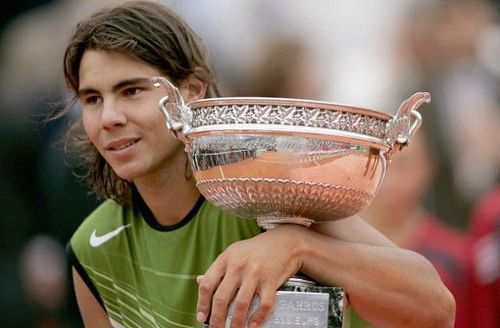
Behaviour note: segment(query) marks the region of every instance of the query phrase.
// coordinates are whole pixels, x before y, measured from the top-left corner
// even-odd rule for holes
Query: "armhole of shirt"
[[[95,286],[91,280],[87,273],[83,267],[80,263],[71,246],[69,241],[66,247],[66,256],[67,256],[70,268],[74,267],[80,276],[95,298],[104,310],[106,312],[107,312],[103,302]],[[70,274],[73,270],[69,270]],[[71,276],[72,278],[72,273]]]

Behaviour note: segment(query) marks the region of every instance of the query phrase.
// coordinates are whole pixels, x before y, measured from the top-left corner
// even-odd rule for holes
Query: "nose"
[[[110,129],[114,127],[125,125],[127,121],[127,118],[124,111],[120,109],[116,102],[113,98],[105,98],[103,101],[103,105],[101,115],[101,124],[103,129]]]

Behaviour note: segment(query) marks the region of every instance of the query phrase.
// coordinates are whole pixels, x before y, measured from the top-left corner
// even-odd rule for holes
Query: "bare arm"
[[[421,256],[413,252],[398,248],[381,234],[359,218],[353,217],[344,220],[320,224],[311,229],[293,225],[284,225],[247,240],[235,243],[222,253],[200,281],[198,308],[201,320],[211,310],[210,322],[213,327],[223,327],[228,305],[232,300],[235,307],[233,314],[233,327],[241,326],[246,316],[253,294],[259,294],[261,305],[251,319],[260,325],[271,313],[275,292],[284,281],[299,271],[303,272],[324,285],[341,286],[346,289],[352,305],[360,315],[377,327],[452,327],[454,318],[454,299],[444,286],[430,263]]]
[[[351,304],[362,317],[377,327],[453,327],[455,312],[455,305],[453,297],[443,284],[437,273],[429,261],[417,253],[397,247],[388,239],[358,217],[346,220],[322,224],[313,228],[317,233],[303,235],[308,239],[303,260],[302,271],[327,285],[339,285],[346,289]]]
[[[108,318],[108,317],[102,307],[95,298],[76,270],[72,267],[72,272],[74,288],[79,308],[85,327],[95,327],[110,328],[112,327]]]

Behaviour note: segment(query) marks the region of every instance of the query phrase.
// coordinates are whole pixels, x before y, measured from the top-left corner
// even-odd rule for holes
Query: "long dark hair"
[[[85,51],[91,49],[116,51],[130,55],[156,68],[171,79],[174,84],[178,84],[192,74],[208,84],[206,97],[216,97],[220,95],[218,85],[213,72],[208,62],[208,55],[202,41],[190,27],[174,12],[161,4],[145,1],[130,1],[118,6],[99,11],[77,25],[66,49],[64,57],[64,72],[66,83],[73,96],[66,108],[56,116],[60,117],[70,112],[77,102],[76,94],[79,88],[79,70],[82,57]],[[78,156],[78,162],[84,167],[80,177],[100,199],[112,198],[121,204],[126,205],[131,204],[132,187],[131,183],[118,177],[110,166],[98,152],[83,131],[81,120],[77,120],[69,128],[65,139],[66,149]]]

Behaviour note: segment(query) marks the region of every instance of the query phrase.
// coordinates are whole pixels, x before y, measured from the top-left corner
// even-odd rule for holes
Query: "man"
[[[398,248],[360,219],[352,218],[318,225],[311,229],[287,224],[262,234],[255,222],[234,217],[204,201],[192,180],[182,143],[172,137],[158,108],[158,101],[167,94],[166,89],[153,87],[150,77],[163,75],[176,85],[187,102],[220,95],[200,40],[186,24],[170,10],[152,2],[133,1],[95,14],[78,25],[66,50],[64,64],[67,84],[81,106],[81,123],[85,132],[76,139],[87,172],[84,177],[93,191],[106,200],[84,221],[71,240],[68,251],[73,255],[73,273],[76,295],[85,325],[91,327],[152,326],[191,327],[208,320],[211,327],[224,327],[229,304],[234,304],[231,327],[243,327],[253,296],[258,295],[261,303],[249,320],[249,327],[261,326],[271,313],[276,290],[288,278],[299,271],[326,285],[340,285],[346,289],[350,302],[357,313],[376,327],[449,327],[453,325],[454,301],[429,262],[417,254]]]

